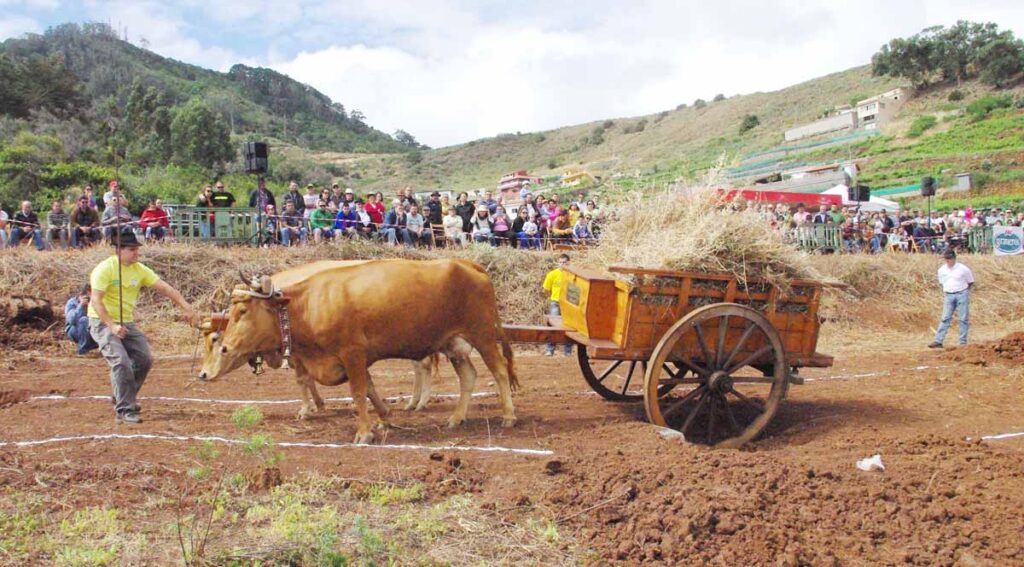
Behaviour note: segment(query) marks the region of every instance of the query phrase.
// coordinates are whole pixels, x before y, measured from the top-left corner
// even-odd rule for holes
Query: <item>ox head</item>
[[[287,301],[282,292],[274,288],[269,276],[256,276],[248,279],[242,274],[243,284],[235,286],[231,294],[231,305],[226,314],[217,314],[204,319],[202,326],[204,345],[203,365],[197,378],[204,381],[214,380],[251,360],[258,354],[262,354],[267,363],[276,368],[282,365],[283,358],[280,351],[282,342],[278,314],[279,307]]]

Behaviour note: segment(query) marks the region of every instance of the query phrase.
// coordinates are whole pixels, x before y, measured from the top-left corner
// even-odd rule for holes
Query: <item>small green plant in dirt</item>
[[[56,550],[54,558],[59,565],[106,565],[116,563],[124,544],[123,536],[125,532],[125,527],[116,509],[96,507],[91,507],[78,511],[71,517],[62,521],[59,530],[59,541],[52,542]]]
[[[376,484],[371,486],[367,493],[368,500],[378,506],[386,506],[392,504],[402,504],[422,501],[424,497],[424,485],[417,483],[407,487]]]
[[[395,545],[386,542],[382,533],[371,528],[363,517],[357,516],[353,523],[353,532],[357,539],[360,555],[361,564],[366,566],[389,565],[396,564],[392,557],[398,555],[398,550]]]
[[[248,431],[253,429],[263,423],[264,419],[264,415],[256,406],[250,405],[243,405],[234,411],[231,416],[231,420],[235,427],[243,431]]]
[[[16,560],[25,556],[34,545],[34,540],[42,533],[43,522],[29,507],[19,505],[13,510],[0,510],[0,562],[5,559]],[[16,501],[20,498],[9,498],[8,502]]]
[[[254,434],[244,443],[243,448],[246,453],[259,459],[265,466],[274,467],[285,459],[284,454],[274,450],[275,444],[272,436],[268,434]]]
[[[548,544],[557,544],[561,539],[556,523],[550,519],[536,520],[530,519],[527,524],[536,536]]]
[[[296,550],[303,564],[326,565],[346,565],[350,562],[348,556],[337,552],[341,522],[341,516],[336,508],[329,506],[315,507],[305,500],[303,496],[311,496],[296,491],[296,485],[282,485],[273,491],[271,501],[266,504],[253,506],[246,514],[246,520],[252,524],[258,538],[286,544]]]

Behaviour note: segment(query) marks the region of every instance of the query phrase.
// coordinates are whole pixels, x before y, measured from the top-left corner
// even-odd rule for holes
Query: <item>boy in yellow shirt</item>
[[[560,309],[559,298],[564,274],[562,268],[569,262],[569,256],[566,254],[561,254],[557,259],[558,266],[546,274],[543,284],[543,289],[549,293],[548,310],[549,315],[554,316],[561,316]],[[546,344],[546,356],[554,356],[555,344],[550,342]],[[572,352],[572,346],[569,342],[564,345],[564,353],[566,357],[571,356]]]
[[[175,302],[181,309],[186,320],[192,325],[199,324],[199,316],[178,291],[164,281],[151,269],[138,261],[140,243],[133,232],[127,229],[119,235],[113,234],[112,243],[120,242],[119,251],[93,268],[90,278],[92,291],[88,310],[90,334],[99,346],[100,351],[110,367],[116,417],[118,422],[133,424],[141,422],[140,409],[136,397],[153,363],[147,339],[134,323],[133,314],[141,287],[149,287]]]

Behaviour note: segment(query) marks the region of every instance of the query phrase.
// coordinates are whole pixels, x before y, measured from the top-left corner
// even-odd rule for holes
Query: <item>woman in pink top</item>
[[[369,215],[372,224],[379,229],[382,224],[385,210],[383,203],[378,202],[377,195],[371,193],[367,195],[367,202],[364,208],[365,212]]]

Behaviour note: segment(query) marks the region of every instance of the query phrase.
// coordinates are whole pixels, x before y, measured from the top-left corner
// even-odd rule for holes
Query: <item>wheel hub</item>
[[[723,371],[716,371],[708,378],[707,386],[710,391],[720,393],[724,393],[730,390],[733,386],[733,382],[729,374]]]

